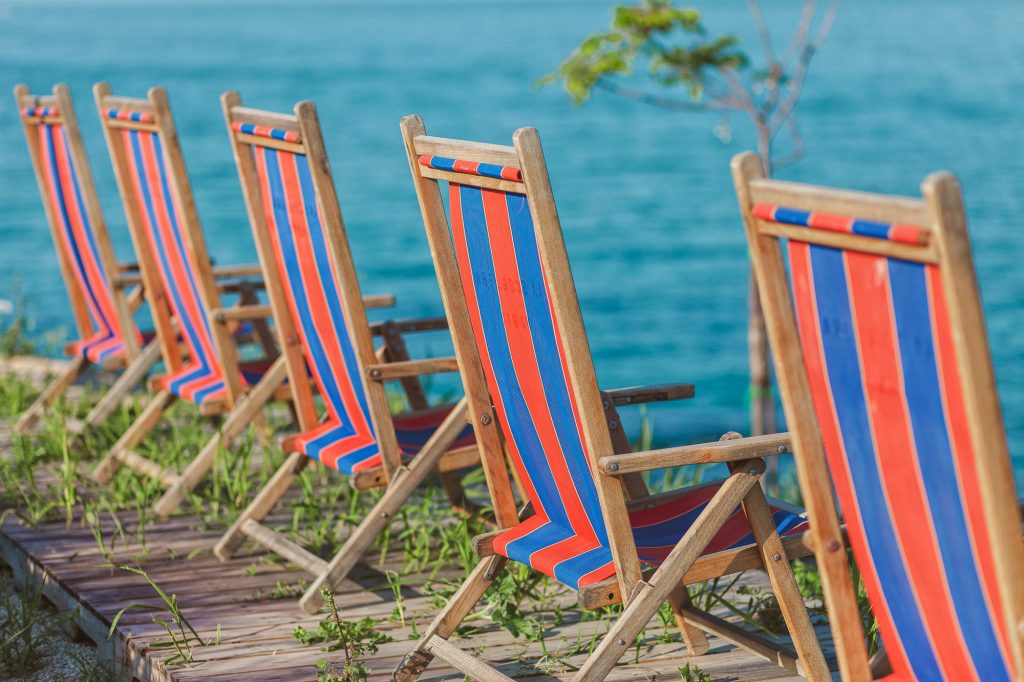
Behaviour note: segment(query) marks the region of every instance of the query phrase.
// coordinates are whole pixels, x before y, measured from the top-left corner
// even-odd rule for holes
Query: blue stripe
[[[889,234],[890,224],[860,219],[855,219],[852,224],[851,228],[851,232],[855,234],[881,239],[889,239]]]
[[[259,148],[264,157],[274,216],[274,221],[285,269],[285,275],[291,285],[293,302],[306,340],[307,350],[320,378],[322,393],[341,424],[306,445],[307,455],[319,459],[320,450],[332,443],[355,435],[354,421],[346,411],[336,371],[345,371],[357,396],[358,403],[371,434],[375,435],[363,384],[352,382],[352,376],[359,377],[358,364],[347,329],[343,326],[333,337],[337,342],[345,362],[345,368],[336,368],[331,365],[310,306],[307,284],[303,278],[287,207],[287,203],[279,162],[279,151],[267,148]],[[329,283],[320,282],[332,319],[344,321],[339,293],[331,273],[329,255],[316,207],[315,194],[307,159],[301,155],[294,155],[298,172],[298,179],[302,192],[311,245],[320,271],[329,279]],[[348,474],[356,462],[377,454],[379,448],[375,442],[357,451],[359,460],[349,460],[350,454],[339,460],[339,468],[346,465]]]
[[[525,195],[508,193],[506,201],[520,282],[533,344],[547,403],[558,439],[566,460],[574,485],[599,542],[608,545],[608,538],[592,472],[581,441],[568,389],[568,380],[560,356],[532,218]]]
[[[806,211],[801,211],[784,207],[775,207],[774,220],[777,222],[786,223],[803,226],[807,226],[810,218],[810,212]]]
[[[175,244],[167,245],[159,228],[154,201],[147,178],[147,172],[141,147],[139,131],[129,131],[143,200],[151,228],[151,236],[164,273],[165,285],[173,301],[179,326],[179,332],[187,336],[190,348],[195,354],[190,361],[199,363],[200,368],[170,383],[169,390],[180,396],[181,388],[190,381],[210,374],[210,362],[203,352],[202,338],[192,319],[183,313],[187,311],[184,295],[190,293],[193,300],[197,300],[194,288],[188,292],[183,291],[173,277],[171,262],[171,251],[176,248],[174,255],[175,260],[183,258],[184,252],[173,211],[169,211],[172,229],[175,237]],[[162,156],[158,139],[155,135],[153,139],[158,171],[162,173]],[[194,287],[188,262],[184,261],[185,270],[189,275],[189,286]],[[161,184],[166,192],[166,178],[161,178]],[[205,318],[202,322],[205,326]]]
[[[939,548],[953,603],[966,644],[981,680],[996,682],[1010,679],[1010,673],[1003,658],[971,547],[972,543],[958,480],[956,465],[941,397],[942,393],[938,372],[938,358],[931,330],[925,267],[921,264],[889,259],[889,267],[895,318],[910,416],[918,456],[926,459],[920,469],[934,523],[938,532]]]
[[[942,677],[916,602],[886,500],[873,442],[856,341],[850,300],[846,282],[846,265],[841,251],[812,244],[809,249],[822,340],[829,382],[832,388],[838,420],[867,542],[880,585],[912,668],[920,679],[939,681]]]
[[[545,459],[545,454],[517,378],[504,325],[484,213],[481,190],[471,186],[455,186],[459,190],[465,238],[476,298],[475,302],[480,314],[489,357],[506,415],[506,424],[516,445],[531,482],[539,497],[549,520],[566,528],[571,527],[560,493]],[[515,544],[522,540],[516,540],[508,547],[511,553]],[[466,291],[467,298],[473,293]]]

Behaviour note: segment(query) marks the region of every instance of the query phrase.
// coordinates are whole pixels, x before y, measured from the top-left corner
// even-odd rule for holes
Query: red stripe
[[[958,365],[951,333],[952,327],[947,308],[940,270],[935,265],[926,265],[925,269],[932,323],[932,331],[938,363],[939,380],[954,461],[957,467],[965,515],[971,534],[975,560],[984,588],[989,613],[993,614],[1003,657],[1012,672],[1015,666],[1010,651],[1009,637],[992,550],[989,524],[986,520],[982,490],[977,469]]]
[[[107,284],[100,272],[92,254],[76,192],[76,188],[71,175],[71,160],[67,157],[66,138],[62,128],[53,128],[53,141],[58,172],[58,177],[64,197],[64,203],[75,242],[80,246],[79,252],[84,270],[84,280],[80,280],[83,287],[84,298],[91,313],[98,333],[111,332],[105,321],[113,318],[112,304],[104,297]]]
[[[321,461],[331,466],[346,453],[373,443],[375,439],[353,389],[352,378],[348,376],[342,352],[336,341],[337,334],[348,334],[347,321],[333,319],[324,291],[325,282],[333,284],[332,273],[324,273],[319,270],[313,250],[294,153],[278,152],[279,164],[292,234],[311,313],[317,325],[317,331],[334,374],[347,416],[356,432],[353,436],[331,444],[320,452]],[[338,417],[333,408],[329,407],[331,414]]]
[[[808,225],[814,228],[832,231],[848,233],[852,232],[852,225],[854,218],[847,216],[823,212],[812,212],[808,219]]]
[[[933,650],[948,680],[977,680],[977,675],[966,651],[940,557],[933,523],[916,455],[899,358],[886,258],[862,253],[850,252],[844,254],[865,392],[877,459],[898,540],[924,622],[933,643]],[[879,299],[887,302],[884,306],[878,304]]]
[[[519,475],[519,480],[526,489],[527,495],[534,505],[535,514],[546,519],[547,513],[533,485],[515,441],[509,436],[507,427],[508,419],[501,395],[494,380],[494,372],[490,362],[478,304],[476,298],[471,262],[469,258],[461,206],[460,184],[449,183],[451,225],[454,248],[469,315],[490,395],[494,403],[495,411],[505,436],[505,443],[511,454],[513,463]],[[495,543],[496,551],[505,552],[506,542]]]
[[[789,240],[789,259],[794,303],[803,358],[822,441],[844,517],[850,542],[884,642],[894,670],[898,675],[906,675],[910,668],[902,642],[894,625],[884,592],[881,588],[865,533],[858,499],[855,492],[826,369],[810,261],[810,248],[808,244]]]
[[[561,493],[561,499],[573,531],[591,538],[597,537],[588,514],[578,494],[553,422],[538,364],[519,276],[505,193],[482,188],[481,193],[495,274],[503,321],[518,382],[555,482]],[[545,554],[546,550],[533,555]]]

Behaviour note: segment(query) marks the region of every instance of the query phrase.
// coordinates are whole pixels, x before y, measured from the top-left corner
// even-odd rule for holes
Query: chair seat
[[[293,438],[289,441],[297,451],[350,476],[358,472],[365,471],[382,466],[382,460],[376,439],[364,442],[353,438],[353,431],[349,425],[340,423],[336,418],[329,418],[314,429]],[[452,409],[454,405],[444,405],[429,409],[395,416],[393,421],[399,446],[404,456],[411,459],[423,446]],[[471,425],[467,425],[453,445],[452,449],[473,444],[475,439]]]
[[[609,578],[615,573],[610,549],[591,534],[575,533],[565,522],[556,523],[540,512],[500,535],[494,542],[495,552],[536,569],[575,589]],[[655,567],[661,563],[691,526],[723,483],[714,482],[651,498],[632,509],[629,514],[640,561]],[[752,544],[753,538],[742,508],[738,506],[705,550],[704,555]],[[770,498],[769,503],[776,527],[781,535],[801,533],[809,527],[800,509]]]
[[[99,332],[89,337],[73,342],[66,348],[67,354],[73,356],[81,356],[96,365],[105,365],[125,355],[125,345],[124,338],[119,334],[107,332]],[[153,333],[142,333],[138,338],[141,345],[146,345],[153,337]]]
[[[177,372],[161,377],[159,387],[170,392],[180,398],[199,405],[225,398],[226,386],[220,368],[212,368],[199,363],[189,363]],[[240,367],[242,375],[243,383],[246,387],[255,385],[269,369],[273,362],[266,360],[241,363]]]

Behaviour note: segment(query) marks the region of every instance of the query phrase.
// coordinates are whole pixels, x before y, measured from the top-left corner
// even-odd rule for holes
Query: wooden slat
[[[276,149],[302,155],[306,154],[306,148],[301,144],[295,143],[262,136],[251,135],[245,133],[237,132],[236,136],[239,142],[251,145]]]
[[[247,519],[241,526],[241,530],[245,535],[293,563],[313,575],[319,575],[327,569],[327,563],[282,535],[251,519]]]
[[[760,233],[839,249],[845,249],[874,254],[916,262],[931,263],[939,262],[937,252],[931,245],[914,245],[859,235],[783,224],[760,220],[755,220]]]
[[[155,123],[119,119],[107,118],[105,121],[106,125],[112,128],[149,132],[159,132]]]
[[[296,132],[300,132],[299,124],[295,115],[283,114],[241,106],[231,106],[229,110],[232,121],[251,123]]]
[[[430,155],[514,167],[518,168],[520,163],[519,157],[514,148],[509,146],[481,143],[422,135],[416,135],[413,139],[414,148],[417,155]]]
[[[132,450],[125,450],[119,452],[117,456],[122,462],[126,466],[138,472],[160,481],[163,486],[169,487],[179,482],[180,477],[172,471],[166,469],[140,455]]]

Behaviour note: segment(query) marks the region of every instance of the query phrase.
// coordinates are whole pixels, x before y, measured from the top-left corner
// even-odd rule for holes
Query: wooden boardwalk
[[[162,604],[144,578],[110,566],[88,527],[51,523],[32,529],[8,520],[0,529],[0,554],[20,578],[43,582],[45,595],[62,611],[75,612],[77,625],[98,644],[101,656],[112,660],[120,676],[142,680],[314,680],[316,658],[340,659],[340,654],[323,654],[317,646],[306,646],[291,637],[295,626],[314,627],[318,618],[302,614],[290,589],[304,575],[260,553],[247,553],[223,564],[211,554],[221,529],[200,530],[201,522],[194,517],[176,517],[146,529],[147,557],[142,561],[143,546],[136,540],[115,543],[113,564],[140,564],[168,594],[177,594],[183,612],[204,639],[214,640],[219,627],[219,643],[194,648],[194,664],[165,666],[173,652],[153,646],[168,639],[164,630],[152,622],[153,615],[166,618],[168,613],[128,610],[108,643],[106,636],[115,613],[129,604]],[[404,589],[406,626],[391,618],[396,603],[374,556],[368,559],[339,590],[337,600],[345,619],[372,618],[392,637],[367,664],[373,669],[372,680],[385,680],[410,646],[411,622],[423,629],[433,610],[428,597],[414,589]],[[714,639],[710,654],[691,660],[680,643],[652,644],[661,630],[653,622],[636,664],[631,651],[608,680],[680,680],[677,669],[688,660],[716,679],[737,681],[779,679],[780,668]],[[568,611],[569,622],[547,633],[546,644],[550,656],[543,662],[539,646],[517,643],[504,631],[490,625],[459,644],[518,678],[568,678],[572,671],[558,656],[581,638],[585,641],[603,626],[595,621],[577,621],[575,612]],[[463,677],[439,663],[429,669],[423,680],[459,680]],[[116,529],[111,521],[103,528],[107,547]],[[403,578],[406,585],[422,584],[423,575]],[[129,539],[136,530],[124,522],[124,532]],[[580,655],[568,660],[579,663]]]
[[[12,568],[18,580],[42,583],[44,595],[62,612],[73,614],[76,625],[97,644],[100,658],[109,660],[118,680],[192,681],[196,680],[297,681],[316,680],[316,659],[341,660],[341,654],[302,644],[291,635],[297,625],[312,629],[320,618],[304,615],[297,604],[299,582],[307,576],[268,554],[250,547],[226,564],[213,557],[212,549],[224,528],[208,528],[198,517],[180,516],[148,525],[143,544],[134,512],[119,515],[120,535],[112,518],[103,518],[103,552],[86,523],[47,523],[31,529],[10,516],[0,527],[0,558]],[[380,565],[379,556],[369,555],[338,590],[336,600],[346,621],[369,617],[392,638],[367,663],[373,681],[391,680],[391,672],[411,647],[415,632],[424,630],[435,610],[428,595],[419,590],[427,575],[403,575],[404,624],[393,616],[397,604],[383,572],[402,568],[393,560]],[[572,593],[566,590],[564,623],[546,632],[544,652],[538,643],[527,644],[487,621],[476,621],[473,636],[452,641],[516,679],[567,679],[586,655],[567,655],[573,647],[603,633],[605,623],[581,618]],[[715,679],[739,682],[774,679],[797,681],[773,664],[712,637],[709,654],[689,659],[681,642],[657,643],[662,627],[653,620],[640,651],[627,654],[607,680],[681,680],[677,669],[689,661]],[[194,663],[167,665],[174,652],[158,645],[169,638],[152,617],[169,618],[167,611],[128,610],[107,640],[114,615],[130,604],[163,605],[159,597],[143,577],[109,565],[141,566],[164,591],[177,596],[183,614],[210,645],[193,647]],[[420,679],[431,682],[465,679],[463,675],[436,661]],[[9,456],[8,424],[0,419],[0,457]],[[24,374],[41,370],[37,362],[19,368],[0,360],[0,369]],[[766,584],[763,574],[751,571],[744,580]],[[54,474],[40,471],[40,485]],[[449,577],[455,578],[461,573],[453,568]]]

